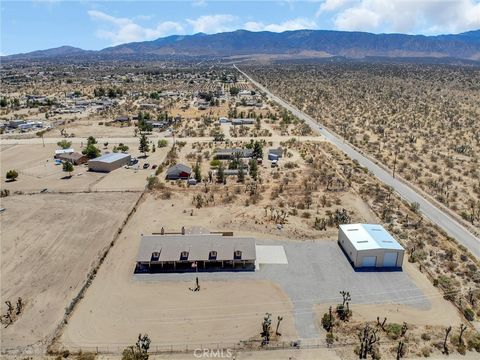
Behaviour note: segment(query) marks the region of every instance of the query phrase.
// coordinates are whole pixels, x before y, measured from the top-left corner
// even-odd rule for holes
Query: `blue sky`
[[[480,28],[480,0],[357,0],[255,1],[251,0],[235,1],[197,0],[171,1],[41,0],[2,0],[0,4],[1,14],[1,55],[5,55],[67,45],[94,50],[126,42],[149,40],[174,34],[212,33],[242,29],[257,31],[267,30],[276,32],[306,28],[315,29],[354,30],[376,32],[396,32],[431,35],[445,33],[456,33]]]

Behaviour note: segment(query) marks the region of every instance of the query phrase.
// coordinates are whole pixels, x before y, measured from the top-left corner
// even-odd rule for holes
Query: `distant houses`
[[[232,125],[239,125],[237,126],[244,125],[251,125],[255,124],[256,120],[257,119],[251,118],[234,118],[236,119],[232,119],[231,122]]]

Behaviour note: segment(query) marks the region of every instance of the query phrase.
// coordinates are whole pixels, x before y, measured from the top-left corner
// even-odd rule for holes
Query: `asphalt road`
[[[436,224],[452,237],[471,251],[476,257],[480,257],[480,239],[474,235],[462,225],[441,209],[425,198],[414,189],[403,182],[395,178],[388,172],[363,155],[353,148],[341,138],[319,125],[314,119],[270,92],[267,88],[255,81],[249,76],[234,65],[235,68],[248,79],[258,88],[267,94],[276,102],[293,113],[297,117],[304,120],[310,125],[312,129],[318,132],[345,153],[352,159],[356,159],[360,165],[369,169],[371,173],[384,183],[392,187],[402,198],[411,203],[416,201],[420,206],[420,211],[431,221]]]

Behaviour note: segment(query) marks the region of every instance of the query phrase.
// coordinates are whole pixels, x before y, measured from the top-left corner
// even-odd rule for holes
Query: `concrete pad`
[[[285,251],[283,246],[256,245],[256,250],[257,264],[288,264],[288,262]]]

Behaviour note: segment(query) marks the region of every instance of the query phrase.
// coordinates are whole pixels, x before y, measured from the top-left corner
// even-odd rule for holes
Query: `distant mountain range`
[[[383,57],[392,58],[451,58],[480,61],[480,30],[451,35],[430,36],[397,34],[376,34],[361,32],[327,31],[323,30],[306,30],[286,31],[281,33],[267,32],[252,32],[243,30],[208,35],[201,33],[193,35],[175,35],[157,39],[152,41],[134,42],[106,48],[98,51],[93,51],[67,46],[2,57],[2,61],[19,60],[33,60],[66,59],[85,60],[130,59],[156,59],[168,57],[216,57],[221,58],[238,57],[282,56],[295,57],[324,57],[339,56],[349,58]]]

